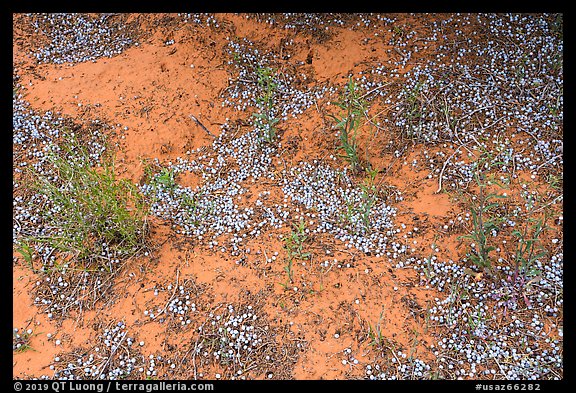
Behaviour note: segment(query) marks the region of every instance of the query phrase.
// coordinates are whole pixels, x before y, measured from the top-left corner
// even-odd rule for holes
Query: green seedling
[[[18,331],[13,331],[13,350],[20,353],[30,350],[34,350],[29,343],[31,339],[34,334],[28,331],[24,331],[21,333],[16,332]]]
[[[261,110],[258,112],[253,114],[255,120],[254,122],[262,140],[268,143],[271,143],[275,141],[277,134],[276,124],[280,121],[275,115],[276,110],[274,100],[276,92],[278,86],[273,77],[273,70],[265,67],[260,67],[256,69],[257,77],[257,84],[261,95],[257,99],[257,107]]]
[[[488,273],[494,273],[491,263],[490,253],[495,250],[495,247],[489,243],[489,238],[494,230],[497,232],[502,219],[493,212],[500,206],[495,200],[505,198],[505,196],[493,193],[487,193],[486,190],[487,185],[484,181],[485,177],[478,168],[474,176],[479,189],[479,194],[475,202],[471,202],[472,229],[470,233],[466,235],[460,236],[460,239],[467,239],[472,241],[473,246],[467,255],[474,265],[479,268]]]
[[[18,241],[17,242],[16,247],[16,251],[20,253],[26,264],[34,271],[33,264],[34,250],[30,245],[27,240],[23,239]]]
[[[293,259],[306,259],[310,257],[311,253],[303,251],[304,244],[308,238],[304,221],[302,219],[298,224],[294,224],[291,233],[283,239],[284,241],[288,256],[284,269],[288,275],[289,282],[293,282]]]
[[[522,230],[515,230],[511,233],[517,240],[517,248],[514,257],[514,280],[523,284],[532,278],[542,274],[535,266],[537,260],[547,255],[547,251],[542,245],[541,237],[544,231],[548,229],[545,219],[539,219],[529,218]]]
[[[384,311],[384,307],[382,307],[382,310],[379,316],[379,318],[375,328],[369,323],[369,331],[368,333],[371,340],[370,345],[377,347],[382,347],[386,342],[386,338],[382,332],[382,328],[381,323],[382,325]]]
[[[406,97],[406,101],[404,107],[406,120],[408,124],[407,135],[410,139],[419,137],[421,127],[424,117],[424,106],[421,99],[421,93],[424,86],[424,81],[420,81],[411,89],[404,88],[404,92]]]
[[[359,208],[360,215],[365,231],[368,232],[370,231],[370,213],[372,208],[376,201],[375,190],[373,186],[361,185],[362,192],[361,201]]]
[[[176,186],[174,169],[164,168],[160,171],[160,173],[155,176],[153,180],[155,184],[160,185],[170,190],[174,188]]]
[[[357,135],[361,120],[366,115],[367,102],[360,94],[359,89],[354,81],[352,77],[350,77],[343,95],[339,101],[332,103],[345,111],[345,115],[340,117],[334,115],[330,115],[335,122],[335,126],[339,131],[339,143],[338,150],[345,152],[340,156],[348,162],[353,170],[357,172],[362,168],[358,151]]]
[[[365,233],[369,233],[371,229],[371,225],[370,216],[373,208],[377,200],[377,192],[375,187],[369,181],[360,185],[361,193],[359,201],[355,201],[351,199],[345,200],[346,208],[340,215],[340,220],[346,225],[350,226],[353,231],[358,234]]]

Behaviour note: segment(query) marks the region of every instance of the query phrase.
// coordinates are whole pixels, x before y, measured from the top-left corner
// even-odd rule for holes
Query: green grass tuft
[[[127,180],[121,180],[116,177],[113,159],[109,156],[103,156],[100,160],[99,166],[92,166],[89,153],[73,135],[67,135],[66,145],[62,146],[59,152],[50,152],[48,159],[58,177],[57,181],[42,173],[32,169],[33,181],[32,188],[44,197],[51,209],[44,209],[43,219],[46,234],[30,236],[20,243],[20,249],[29,264],[31,257],[29,244],[45,245],[91,266],[95,263],[97,267],[109,267],[109,255],[102,255],[103,247],[108,249],[111,255],[122,258],[132,256],[145,246],[148,231],[147,216],[148,208],[135,185]]]
[[[262,140],[268,143],[272,143],[276,140],[277,133],[276,124],[280,121],[275,116],[274,97],[278,86],[273,77],[274,72],[271,68],[263,67],[256,68],[257,78],[257,84],[262,94],[257,99],[257,105],[261,112],[254,113],[255,124],[260,133],[260,136]]]
[[[353,171],[359,171],[362,167],[358,151],[357,133],[361,120],[365,115],[367,111],[367,102],[360,94],[359,88],[350,76],[344,93],[339,101],[332,103],[345,111],[345,115],[340,117],[334,115],[330,115],[335,122],[335,126],[339,131],[339,144],[338,149],[344,152],[341,156],[349,163]]]

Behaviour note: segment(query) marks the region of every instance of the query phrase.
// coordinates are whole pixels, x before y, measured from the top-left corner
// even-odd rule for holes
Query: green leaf
[[[514,230],[510,233],[514,236],[517,237],[521,237],[523,236],[521,232],[520,231],[516,229],[517,230]]]

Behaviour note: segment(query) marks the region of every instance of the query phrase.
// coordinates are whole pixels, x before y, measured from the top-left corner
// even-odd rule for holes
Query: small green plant
[[[186,208],[186,213],[191,217],[195,217],[194,225],[199,225],[198,215],[199,209],[197,200],[198,196],[193,194],[192,196],[187,193],[182,193],[181,196],[182,206]],[[209,212],[205,210],[204,215],[205,215]]]
[[[448,101],[444,97],[444,101],[441,105],[440,103],[440,108],[443,114],[446,121],[446,124],[450,132],[450,133],[454,133],[456,126],[458,120],[453,116],[449,106]]]
[[[512,234],[517,240],[517,248],[514,257],[514,278],[516,282],[523,284],[541,273],[535,266],[535,262],[547,254],[547,250],[542,246],[541,237],[544,231],[548,228],[546,224],[546,217],[543,219],[528,218],[528,219],[522,230],[515,229]]]
[[[257,106],[260,110],[260,112],[254,113],[255,124],[260,133],[261,139],[271,144],[276,138],[276,124],[280,121],[275,115],[276,110],[274,101],[274,97],[278,86],[273,77],[273,70],[266,67],[259,67],[256,69],[257,77],[257,85],[262,93],[257,99]]]
[[[563,175],[561,174],[557,175],[550,173],[547,177],[547,183],[549,187],[556,191],[561,191],[563,187]]]
[[[424,86],[424,81],[419,81],[412,89],[404,88],[404,92],[406,99],[404,107],[405,111],[405,118],[407,122],[407,134],[408,138],[416,138],[420,136],[422,123],[424,120],[424,106],[421,99],[421,93]]]
[[[474,265],[486,272],[490,273],[494,273],[491,265],[490,254],[496,248],[489,244],[489,237],[493,232],[498,230],[498,226],[501,219],[494,214],[492,214],[495,208],[499,206],[495,199],[505,198],[505,196],[493,193],[486,193],[487,183],[484,182],[485,177],[478,167],[474,176],[479,189],[479,194],[475,201],[471,202],[472,229],[470,233],[459,237],[462,239],[467,239],[472,241],[471,245],[472,249],[467,255]]]
[[[563,14],[559,13],[560,14],[552,14],[552,15],[548,17],[548,21],[549,27],[551,32],[555,35],[561,40],[563,39]]]
[[[340,156],[348,161],[353,171],[359,171],[362,167],[358,151],[357,133],[361,120],[366,113],[367,103],[360,94],[359,89],[354,81],[352,77],[350,77],[343,94],[339,101],[332,103],[345,111],[345,115],[341,117],[330,115],[335,122],[335,126],[339,131],[339,144],[338,149],[345,153]]]
[[[238,63],[239,64],[241,60],[241,54],[236,51],[234,51],[233,54],[233,59],[234,63]]]
[[[354,225],[354,218],[355,208],[353,202],[350,200],[346,200],[346,210],[340,214],[340,218],[342,222]]]
[[[139,182],[140,185],[148,184],[152,183],[156,173],[155,168],[156,165],[151,163],[148,159],[139,158],[140,162],[140,164],[143,168],[143,174],[140,179]]]
[[[546,104],[550,113],[551,114],[556,117],[557,116],[561,113],[562,105],[561,101],[560,101],[563,96],[563,90],[562,88],[559,95],[558,93],[556,100],[550,102]],[[553,66],[556,68],[559,66]]]
[[[470,332],[474,332],[477,328],[484,325],[485,321],[485,317],[481,309],[477,309],[472,313],[468,313],[468,317],[467,321],[469,329]]]
[[[447,313],[445,319],[448,327],[453,327],[457,323],[458,319],[458,310],[461,309],[462,301],[470,298],[468,290],[457,282],[450,283],[450,293],[448,298],[449,300]]]
[[[30,346],[30,341],[33,335],[30,329],[19,333],[17,329],[13,330],[13,350],[17,352],[24,352],[28,350],[35,350]]]
[[[368,333],[371,340],[370,346],[378,347],[382,347],[386,343],[386,339],[382,331],[382,324],[384,311],[384,307],[382,307],[382,310],[379,316],[379,318],[375,328],[369,323],[369,331]]]
[[[27,239],[19,239],[16,244],[16,251],[20,253],[22,257],[28,266],[33,270],[33,265],[34,249],[29,243]]]
[[[129,257],[145,246],[148,229],[146,217],[148,209],[136,186],[127,180],[116,177],[113,159],[108,155],[102,157],[98,166],[93,166],[88,152],[73,134],[66,136],[66,145],[62,145],[59,152],[51,152],[48,159],[58,177],[58,181],[33,169],[33,189],[44,197],[52,205],[52,209],[45,209],[44,218],[44,227],[51,229],[46,234],[30,236],[27,240],[30,244],[43,244],[61,253],[68,254],[84,262],[99,262],[103,257],[101,248],[105,244],[108,250],[116,253],[117,257]],[[20,249],[29,254],[30,249],[21,242]],[[101,263],[102,267],[107,268],[108,264]]]
[[[371,222],[370,217],[373,207],[377,200],[377,191],[373,182],[373,178],[371,175],[360,187],[361,192],[359,200],[349,198],[346,202],[346,209],[340,215],[340,219],[345,225],[350,226],[353,231],[358,234],[363,233],[369,233],[371,229]]]
[[[300,220],[299,224],[293,224],[293,228],[290,234],[282,240],[284,241],[288,256],[284,269],[288,275],[289,282],[293,282],[293,259],[308,259],[312,254],[303,251],[304,244],[308,238],[304,221]]]
[[[156,175],[152,180],[156,185],[160,185],[170,190],[174,189],[176,185],[174,169],[166,168],[162,168],[159,174]]]
[[[527,54],[524,54],[521,59],[519,59],[515,70],[515,74],[516,80],[518,83],[524,78],[528,71],[530,63],[530,60]]]
[[[362,223],[365,231],[368,232],[370,231],[370,213],[372,208],[376,201],[376,197],[375,190],[374,186],[366,185],[361,185],[362,193],[361,198],[361,202],[359,206],[359,211]]]
[[[304,259],[309,258],[311,254],[308,252],[304,252],[303,249],[304,244],[308,238],[308,235],[306,235],[306,228],[304,220],[300,220],[298,224],[293,224],[293,228],[289,236],[284,239],[285,240],[286,248],[290,257],[300,259]]]
[[[430,281],[434,273],[431,265],[432,261],[435,256],[435,251],[437,247],[437,245],[438,235],[435,235],[433,241],[430,246],[431,250],[430,254],[428,258],[424,257],[424,260],[425,264],[423,267],[423,271],[425,274],[427,281]]]
[[[365,180],[365,184],[370,187],[373,188],[375,187],[375,181],[376,177],[379,172],[379,170],[375,168],[371,168],[366,170],[367,175],[368,175],[366,179]]]

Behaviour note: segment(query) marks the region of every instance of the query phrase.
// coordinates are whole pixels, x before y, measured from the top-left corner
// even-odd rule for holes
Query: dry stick
[[[452,130],[458,139],[457,133],[455,129],[453,131],[450,125],[450,121],[448,111],[449,111],[448,104],[446,97],[445,95],[443,98],[444,99],[445,109],[443,112],[444,112],[447,125],[448,128],[451,132]]]
[[[373,121],[369,116],[368,111],[366,110],[364,110],[364,115],[369,123],[373,125],[377,129],[375,134],[374,137],[376,137],[378,133],[379,130],[385,130],[385,128],[381,127],[375,123]],[[383,111],[379,112],[382,113]]]
[[[79,326],[81,320],[83,320],[83,313],[84,309],[83,306],[84,302],[80,301],[79,302],[79,310],[78,317],[76,318],[74,326],[76,327]],[[78,289],[80,285],[80,280],[79,283],[76,289]],[[74,293],[72,294],[77,293],[76,290],[72,292]]]
[[[55,248],[52,248],[48,254],[44,259],[44,262],[47,266],[50,257],[51,257],[55,250]]]
[[[211,136],[211,137],[216,138],[195,116],[194,117],[191,113],[189,116],[192,120],[196,122],[196,124],[200,126],[203,130]]]
[[[482,110],[487,109],[494,107],[494,105],[487,105],[489,106],[484,106],[476,109],[457,119],[458,123],[459,122],[470,117],[474,114]]]
[[[98,371],[97,376],[100,376],[102,372],[108,364],[110,361],[112,357],[125,339],[126,339],[127,335],[128,335],[127,332],[123,332],[125,333],[115,349],[112,350],[107,360],[104,364]]]
[[[403,54],[399,49],[395,47],[396,48],[394,48],[396,52],[402,56],[402,58],[404,58],[407,56]]]
[[[390,82],[376,87],[370,90],[360,97],[361,100],[373,92],[381,89],[392,84],[394,82]]]
[[[523,131],[532,137],[536,142],[537,143],[539,143],[540,142],[535,135],[527,130],[521,130]]]
[[[227,87],[222,89],[218,95],[219,98],[221,98],[224,93],[231,87],[233,86],[233,84],[229,84]]]
[[[245,373],[251,370],[252,369],[256,368],[259,365],[255,362],[253,363],[243,370],[243,373]]]
[[[101,282],[99,288],[98,286],[98,280],[95,281],[95,285],[90,293],[94,295],[94,299],[92,303],[92,307],[94,307],[94,306],[99,299],[98,298],[97,289],[102,288],[110,281],[115,277],[116,273],[117,272],[112,272],[114,273],[110,273],[105,281]]]
[[[197,372],[196,363],[195,359],[197,354],[197,348],[198,342],[203,332],[203,328],[207,321],[206,321],[200,326],[199,330],[199,334],[196,340],[194,348],[194,353],[192,358],[194,375],[194,378],[196,381],[197,377]],[[188,351],[181,360],[178,369],[182,365],[185,359],[191,351],[189,349]],[[214,312],[222,306],[222,304],[220,304],[210,311],[213,313]]]
[[[200,336],[200,334],[199,334],[195,342],[194,349],[194,353],[192,358],[194,375],[194,380],[197,380],[197,370],[195,358],[196,358],[197,351],[197,347]],[[204,325],[203,323],[202,328]]]
[[[179,283],[179,269],[177,269],[176,286],[175,284],[174,289],[164,308],[156,315],[155,316],[153,319],[154,320],[161,315],[164,314],[170,303],[173,299],[175,294],[178,289]]]
[[[464,145],[466,144],[459,138],[458,131],[457,132],[459,122],[464,119],[471,116],[476,112],[479,110],[484,109],[489,107],[484,107],[477,110],[476,110],[465,116],[460,118],[461,119],[457,119],[453,129],[454,135],[460,144]],[[449,121],[447,109],[446,108],[445,114],[447,125],[451,130],[450,123]],[[446,97],[444,95],[444,100],[446,107],[448,109]],[[466,148],[471,154],[472,152],[467,147]]]
[[[72,292],[73,296],[75,293],[78,297],[80,287],[82,282],[82,280],[79,280],[76,286]],[[63,316],[66,313],[68,309],[71,305],[71,303],[67,303],[61,310]],[[76,327],[78,324],[78,320],[80,319],[82,312],[82,306],[83,302],[79,301],[80,309],[80,315],[76,320]],[[79,300],[81,299],[76,299]]]
[[[336,263],[337,262],[332,262],[330,265],[330,266],[327,271],[322,274],[325,275],[332,269],[332,268]]]
[[[480,131],[482,131],[488,129],[492,127],[496,124],[500,122],[501,120],[505,118],[505,116],[501,116],[501,117],[490,124],[486,126],[482,127]]]
[[[371,119],[375,119],[376,118],[381,114],[386,111],[389,111],[393,106],[394,105],[389,105],[387,106],[379,112],[373,116],[368,120],[371,121]],[[367,112],[366,111],[365,115],[368,116]],[[381,127],[376,127],[379,129],[381,129]],[[384,129],[383,127],[382,129]]]
[[[555,156],[550,159],[549,159],[542,164],[536,168],[535,172],[536,172],[545,165],[553,161],[557,158],[562,157],[562,154],[560,154]]]
[[[562,196],[564,195],[559,195],[556,197],[550,202],[542,206],[537,209],[536,209],[531,212],[532,214],[541,210],[551,205],[552,204],[556,203],[557,200],[564,197]]]
[[[198,337],[195,343],[194,350],[194,354],[192,359],[193,363],[194,378],[196,381],[197,377],[197,372],[195,358],[196,357],[197,345],[201,334],[199,333]],[[179,364],[178,369],[181,367],[185,359],[188,355],[192,349],[191,347],[182,358]],[[203,329],[203,326],[206,324],[204,323],[200,326],[199,330]]]
[[[549,371],[555,375],[556,377],[560,379],[561,378],[559,374],[555,373],[557,372],[553,370],[555,369],[549,368]]]
[[[397,362],[400,368],[402,365],[402,364],[397,356],[395,352],[395,348],[390,351],[393,355]],[[398,366],[396,369],[396,370],[398,374]],[[389,346],[388,349],[390,349]]]
[[[495,361],[499,368],[501,373],[505,376],[506,374],[502,367],[498,361],[496,357],[494,357],[494,361]]]
[[[437,190],[436,189],[435,194],[439,193],[442,189],[442,179],[444,171],[447,165],[447,164],[450,160],[460,149],[462,147],[469,143],[470,142],[466,142],[458,147],[452,154],[452,155],[448,157],[448,158],[444,163],[441,171],[439,177],[439,186]]]

